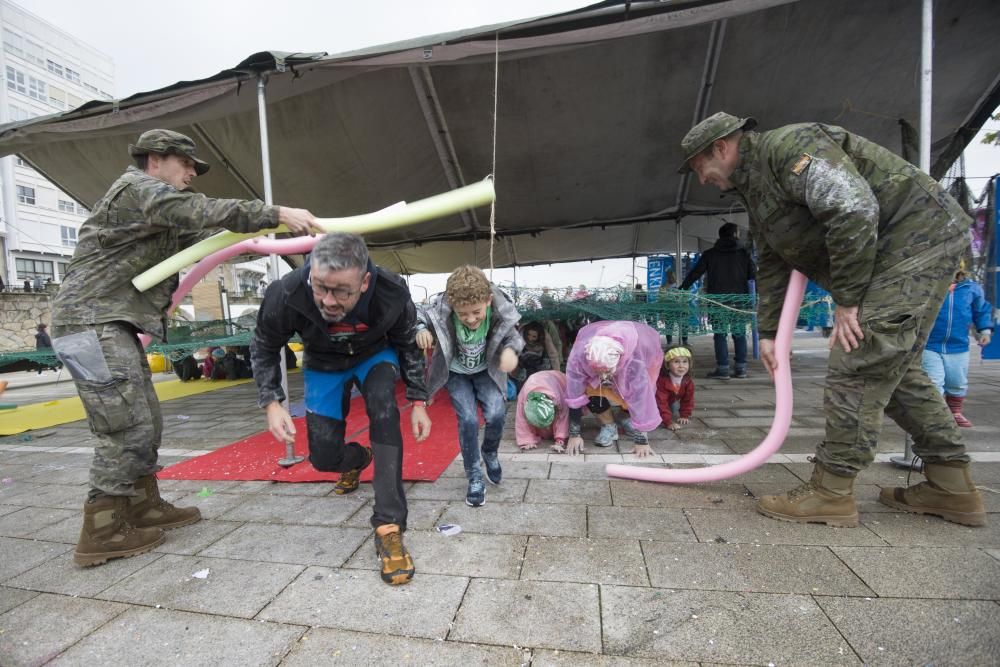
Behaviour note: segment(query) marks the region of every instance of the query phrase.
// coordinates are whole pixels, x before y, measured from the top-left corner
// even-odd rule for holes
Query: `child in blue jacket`
[[[969,363],[969,329],[974,326],[978,345],[982,347],[989,344],[993,328],[992,307],[985,299],[982,287],[966,277],[964,271],[958,270],[930,334],[922,358],[922,366],[929,377],[942,393],[959,427],[971,427],[972,423],[961,413],[967,390],[967,379]]]

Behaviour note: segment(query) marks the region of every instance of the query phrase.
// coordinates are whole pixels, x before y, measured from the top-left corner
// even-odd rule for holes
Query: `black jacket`
[[[284,400],[280,374],[280,356],[286,343],[298,332],[304,346],[304,367],[312,370],[334,372],[350,369],[390,346],[399,354],[401,375],[406,386],[406,396],[411,400],[426,400],[425,359],[415,341],[417,316],[406,282],[400,276],[370,263],[371,280],[367,291],[346,318],[369,328],[365,331],[334,335],[328,333],[328,324],[321,316],[306,281],[309,271],[309,265],[296,269],[268,287],[259,311],[251,349],[253,372],[259,395],[259,405],[263,407],[275,400]]]
[[[756,268],[747,250],[735,238],[719,238],[713,248],[706,250],[681,284],[680,289],[686,290],[707,271],[706,292],[710,294],[749,294],[748,281],[755,278]]]

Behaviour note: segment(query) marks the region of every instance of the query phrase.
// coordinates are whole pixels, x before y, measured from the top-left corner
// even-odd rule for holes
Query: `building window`
[[[35,189],[27,186],[17,185],[16,188],[18,200],[20,203],[25,204],[35,205],[36,201],[35,196]]]
[[[44,47],[34,42],[29,39],[25,39],[25,59],[44,68],[46,64]]]
[[[64,278],[68,271],[69,263],[59,262],[58,267],[60,279]]]
[[[25,84],[25,77],[24,73],[17,70],[10,66],[6,66],[7,87],[10,89],[23,94],[27,94],[27,88]]]
[[[65,247],[76,247],[77,243],[77,230],[71,227],[61,226],[61,231],[62,245]]]
[[[47,104],[49,100],[47,92],[47,86],[46,82],[30,76],[28,78],[28,96],[35,99]]]
[[[15,159],[16,166],[28,169],[31,169],[30,165],[22,158],[18,155]]]
[[[61,77],[65,76],[64,75],[64,70],[62,65],[53,61],[49,60],[47,62],[47,70]]]
[[[53,263],[50,261],[15,258],[15,264],[18,280],[29,280],[33,279],[37,276],[41,276],[42,279],[51,278],[54,280]]]
[[[23,58],[23,38],[19,35],[5,28],[3,32],[4,49],[8,52]]]
[[[58,201],[58,208],[60,212],[72,213],[76,213],[76,207],[74,202],[60,199]]]
[[[81,82],[80,77],[80,73],[67,67],[65,69],[65,78],[75,83],[80,84]]]
[[[49,103],[53,106],[62,109],[66,109],[66,92],[62,89],[52,85],[49,85]]]
[[[22,121],[33,117],[32,113],[15,105],[9,105],[10,115],[10,121]]]
[[[90,210],[87,208],[77,203],[76,207],[76,211],[78,215],[86,216],[90,216]]]

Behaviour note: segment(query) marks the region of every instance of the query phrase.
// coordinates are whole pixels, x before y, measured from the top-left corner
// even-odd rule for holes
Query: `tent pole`
[[[675,237],[676,248],[674,272],[675,284],[679,285],[682,280],[682,270],[683,266],[682,261],[682,242],[683,237],[682,218],[678,217],[676,221],[675,226]]]
[[[257,88],[257,94],[262,165],[262,171],[264,190],[264,200],[267,205],[273,205],[273,195],[270,168],[268,131],[266,107],[266,77],[263,73],[258,75]],[[279,354],[281,373],[281,384],[285,399],[281,404],[288,411],[288,389],[287,366],[283,349]],[[279,466],[288,467],[302,461],[304,457],[295,456],[292,444],[286,443],[286,457],[278,460]],[[278,280],[280,276],[278,265],[279,258],[277,254],[269,254],[269,277],[271,282]],[[275,234],[270,234],[269,238],[274,238]]]
[[[933,60],[933,0],[923,0],[922,15],[921,73],[920,100],[920,113],[919,166],[922,171],[930,173],[931,132]]]

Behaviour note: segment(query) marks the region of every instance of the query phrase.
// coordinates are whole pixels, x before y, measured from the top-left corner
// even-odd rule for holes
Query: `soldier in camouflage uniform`
[[[853,494],[854,476],[873,461],[884,412],[914,438],[914,451],[924,460],[927,481],[907,488],[883,489],[879,501],[905,511],[936,515],[957,523],[976,526],[985,524],[984,504],[969,475],[969,459],[946,404],[921,368],[921,351],[968,241],[969,218],[932,178],[886,149],[839,127],[813,123],[794,124],[763,133],[752,132],[757,121],[720,112],[697,124],[681,141],[686,160],[681,172],[693,169],[702,184],[709,183],[743,199],[759,254],[758,286],[761,357],[772,376],[777,364],[773,341],[791,269],[800,270],[832,294],[836,307],[825,392],[826,438],[817,448],[812,480],[785,495],[761,497],[757,510],[775,519],[856,527],[858,516]]]
[[[80,229],[76,250],[52,307],[53,345],[73,377],[97,443],[90,474],[91,489],[84,507],[84,521],[74,558],[78,565],[97,565],[113,558],[142,554],[164,541],[164,530],[194,523],[200,519],[198,508],[176,508],[160,498],[155,477],[163,420],[145,354],[137,336],[140,331],[165,340],[166,312],[179,279],[175,276],[142,293],[132,285],[132,278],[221,228],[239,232],[254,232],[284,224],[295,234],[323,232],[308,210],[266,205],[260,201],[214,199],[186,190],[193,178],[208,171],[209,165],[196,157],[193,140],[170,130],[149,130],[128,148],[136,162],[109,189]]]

